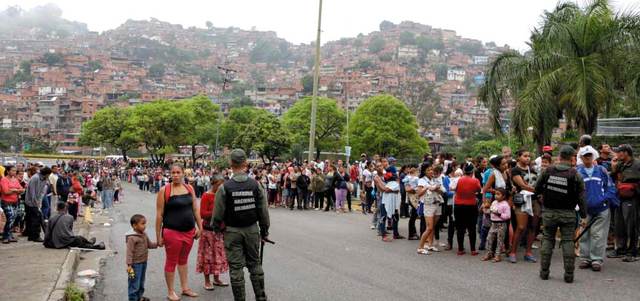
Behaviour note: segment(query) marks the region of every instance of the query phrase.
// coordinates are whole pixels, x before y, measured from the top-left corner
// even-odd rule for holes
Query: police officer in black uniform
[[[230,268],[230,278],[235,301],[245,301],[244,267],[248,267],[256,301],[267,300],[264,283],[264,273],[260,261],[259,250],[262,239],[268,240],[269,217],[267,205],[267,195],[260,185],[246,174],[247,165],[245,152],[240,149],[234,149],[230,155],[230,160],[233,176],[222,185],[217,192],[212,224],[215,232],[224,232],[224,242],[226,254]]]
[[[573,282],[575,266],[574,238],[576,227],[576,204],[579,208],[579,213],[583,226],[586,218],[586,205],[584,195],[584,183],[572,164],[572,160],[576,152],[571,146],[563,146],[560,151],[559,162],[546,170],[536,184],[536,194],[543,195],[544,208],[542,213],[543,229],[543,239],[540,251],[541,255],[541,261],[540,278],[544,280],[549,279],[551,258],[555,243],[556,231],[560,229],[564,268],[565,272],[564,277],[565,282],[569,283]]]

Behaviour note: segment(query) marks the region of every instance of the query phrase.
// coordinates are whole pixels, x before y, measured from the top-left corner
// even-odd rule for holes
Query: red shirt
[[[200,210],[200,214],[203,219],[209,219],[212,217],[214,206],[215,198],[215,194],[214,194],[210,192],[206,192],[202,195],[201,199]]]
[[[0,191],[2,191],[0,199],[4,202],[11,204],[16,204],[18,201],[18,193],[8,193],[12,189],[21,189],[23,188],[18,179],[14,178],[10,179],[7,177],[2,177],[0,180],[0,184],[1,188]],[[3,193],[7,192],[7,194]]]
[[[479,180],[475,178],[468,176],[463,176],[458,180],[457,187],[455,193],[455,205],[467,205],[476,206],[476,194],[480,192],[482,188]]]

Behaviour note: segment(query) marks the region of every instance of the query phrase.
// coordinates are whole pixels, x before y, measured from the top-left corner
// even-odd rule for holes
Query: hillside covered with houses
[[[0,118],[3,128],[17,131],[24,136],[39,137],[58,142],[58,151],[80,151],[77,142],[82,122],[91,118],[98,109],[107,106],[127,106],[159,99],[179,99],[201,94],[207,95],[227,112],[234,107],[249,105],[267,109],[279,116],[302,97],[311,93],[314,44],[296,45],[278,37],[276,33],[235,28],[219,28],[208,22],[201,28],[185,27],[155,19],[145,20],[129,20],[117,28],[100,33],[87,30],[87,25],[62,19],[60,10],[49,6],[24,11],[17,7],[11,7],[0,13]],[[458,143],[480,129],[489,127],[488,110],[477,99],[477,88],[483,83],[486,66],[492,58],[510,48],[461,37],[454,31],[406,21],[398,24],[383,20],[378,31],[326,43],[321,47],[320,95],[336,99],[341,107],[353,110],[366,98],[381,93],[389,93],[404,101],[418,119],[421,134],[433,141],[447,144]],[[506,106],[504,113],[505,119],[510,109]]]

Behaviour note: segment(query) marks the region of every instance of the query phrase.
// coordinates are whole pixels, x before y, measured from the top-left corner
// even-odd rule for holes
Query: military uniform
[[[567,163],[560,163],[548,168],[538,181],[536,187],[536,193],[544,196],[544,206],[542,214],[543,230],[543,239],[540,251],[541,257],[541,263],[540,276],[543,280],[547,280],[549,276],[551,259],[557,230],[560,230],[565,274],[564,278],[566,282],[572,282],[575,268],[574,238],[576,227],[576,217],[575,206],[579,205],[579,214],[582,219],[586,218],[586,205],[584,199],[584,183],[576,170]],[[560,152],[576,152],[564,149]]]
[[[245,301],[244,266],[248,268],[256,300],[267,300],[264,285],[264,273],[261,266],[259,250],[261,239],[268,236],[269,218],[266,193],[260,185],[253,179],[249,178],[246,173],[234,172],[233,177],[225,182],[217,191],[212,225],[215,232],[224,232],[224,242],[226,254],[230,268],[230,278],[235,301]],[[231,154],[232,163],[239,164],[246,161],[246,156],[243,150],[233,150]]]

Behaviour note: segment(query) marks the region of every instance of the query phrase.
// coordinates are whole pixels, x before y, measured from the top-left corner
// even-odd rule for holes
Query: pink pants
[[[175,272],[176,265],[186,265],[188,262],[188,257],[194,241],[195,228],[189,231],[183,232],[164,228],[162,231],[163,234],[164,246],[166,252],[165,265],[165,272]]]

